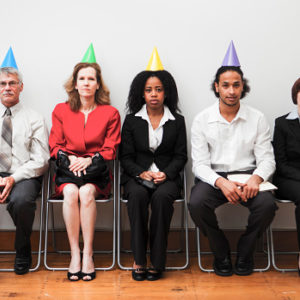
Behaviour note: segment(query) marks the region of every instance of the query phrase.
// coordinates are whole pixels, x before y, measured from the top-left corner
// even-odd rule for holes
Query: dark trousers
[[[130,179],[124,186],[124,195],[128,202],[127,206],[131,229],[131,245],[134,257],[135,263],[139,265],[147,265],[146,255],[148,238],[148,219],[149,215],[148,206],[151,205],[150,232],[150,259],[153,267],[159,270],[164,270],[166,261],[166,255],[168,234],[173,213],[173,201],[180,197],[180,188],[172,181],[167,181],[159,185],[157,189],[152,191],[137,183],[134,179]]]
[[[42,177],[37,178],[26,179],[19,182],[15,184],[8,197],[6,201],[8,204],[7,209],[16,227],[15,244],[15,248],[18,253],[27,255],[31,252],[30,242],[30,238],[35,214],[36,204],[36,199],[40,191],[42,179]],[[0,177],[6,177],[11,174],[5,173],[0,173]]]
[[[298,245],[300,251],[300,182],[295,180],[278,176],[274,176],[273,182],[278,188],[275,195],[282,199],[290,200],[294,202],[296,206],[295,211],[295,215],[297,231]]]
[[[212,250],[216,258],[222,260],[230,253],[230,246],[223,232],[219,227],[215,212],[216,208],[221,205],[228,202],[228,201],[220,190],[214,188],[208,184],[200,181],[192,188],[189,206],[190,214],[195,224],[208,238]],[[277,208],[274,196],[269,192],[261,192],[255,197],[247,201],[249,202],[241,202],[241,204],[249,209],[250,213],[246,230],[240,237],[237,247],[238,256],[239,256],[247,260],[252,258],[257,238],[264,232],[271,222],[274,217]]]

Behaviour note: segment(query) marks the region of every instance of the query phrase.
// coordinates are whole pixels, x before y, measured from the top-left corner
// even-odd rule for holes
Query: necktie
[[[0,171],[9,171],[10,167],[11,167],[12,155],[12,129],[11,112],[9,108],[7,108],[3,119],[1,136],[0,153]]]

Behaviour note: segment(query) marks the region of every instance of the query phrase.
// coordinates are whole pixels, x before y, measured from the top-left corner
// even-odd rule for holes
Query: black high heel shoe
[[[82,273],[83,272],[79,271],[75,273],[67,272],[67,277],[69,281],[79,281],[82,277]],[[76,276],[77,278],[72,278],[74,275],[74,277]]]
[[[81,272],[82,280],[85,281],[91,281],[95,279],[96,277],[96,272],[94,271],[95,272],[87,273]],[[88,276],[90,278],[84,278]]]

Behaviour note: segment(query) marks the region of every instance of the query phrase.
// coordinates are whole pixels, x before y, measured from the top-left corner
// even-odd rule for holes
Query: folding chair
[[[279,255],[295,255],[299,253],[299,251],[275,251],[275,250],[272,225],[270,227],[270,234],[271,248],[271,252],[272,264],[275,270],[282,272],[298,271],[298,269],[296,268],[286,268],[278,267],[277,263],[276,262],[276,254]],[[283,204],[294,204],[293,201],[289,200],[280,199],[276,199],[278,203]]]
[[[182,270],[188,267],[189,261],[189,256],[188,233],[188,216],[187,201],[186,186],[186,182],[185,169],[183,172],[183,185],[182,198],[174,200],[174,205],[178,204],[181,205],[181,220],[182,220],[180,229],[181,233],[181,240],[184,235],[185,253],[185,263],[181,266],[167,266],[165,270]],[[117,258],[118,266],[123,270],[132,270],[132,267],[127,267],[123,265],[121,261],[122,243],[122,232],[121,225],[122,227],[121,208],[121,204],[125,204],[129,201],[123,198],[120,182],[120,166],[119,164],[118,181],[119,182],[118,189],[118,224],[117,237],[118,241],[117,254]],[[167,253],[178,253],[183,249],[177,249],[175,250],[168,250]],[[124,252],[132,252],[131,250]]]
[[[48,249],[49,215],[50,215],[49,210],[51,208],[52,234],[54,252],[60,254],[68,254],[71,252],[68,250],[56,250],[56,244],[54,214],[53,205],[58,203],[62,204],[64,199],[55,199],[52,197],[54,184],[53,182],[54,168],[54,163],[52,160],[48,180],[48,184],[46,204],[45,234],[44,262],[45,267],[49,270],[69,270],[65,267],[59,267],[49,266],[47,259],[48,259]],[[110,253],[112,256],[112,261],[110,265],[106,267],[95,267],[95,270],[112,270],[115,264],[116,240],[116,226],[115,222],[116,208],[116,198],[117,182],[116,161],[114,160],[108,162],[113,173],[112,192],[108,199],[97,199],[95,200],[97,204],[100,203],[102,204],[112,202],[113,209],[112,210],[113,215],[112,230],[112,250],[107,251],[103,250],[94,251],[94,254],[101,253]]]

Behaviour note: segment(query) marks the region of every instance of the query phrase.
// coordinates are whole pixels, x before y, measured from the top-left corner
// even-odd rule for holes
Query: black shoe
[[[235,265],[235,269],[234,271],[236,275],[245,276],[249,275],[253,273],[253,266],[254,268],[253,260],[252,258],[248,259],[243,258],[238,256]]]
[[[82,277],[82,273],[83,272],[79,271],[75,273],[67,272],[67,276],[68,280],[73,281],[79,281]],[[76,277],[78,278],[71,278],[73,277],[77,276]]]
[[[230,256],[227,256],[222,260],[215,258],[213,265],[214,270],[217,275],[222,276],[231,276],[233,273],[232,265],[231,261]]]
[[[148,281],[154,281],[159,280],[162,276],[163,272],[158,270],[154,268],[149,268],[151,269],[148,269],[146,278],[147,278]]]
[[[22,275],[28,273],[32,263],[32,259],[31,255],[27,256],[21,255],[17,253],[15,260],[14,268],[14,272],[18,275]]]
[[[144,281],[146,279],[147,273],[145,268],[136,268],[138,269],[133,269],[132,272],[132,278],[137,281]]]
[[[91,281],[95,279],[96,277],[96,272],[94,271],[95,272],[87,273],[81,272],[81,277],[83,281]],[[85,277],[89,276],[88,277],[90,278],[83,278]]]

